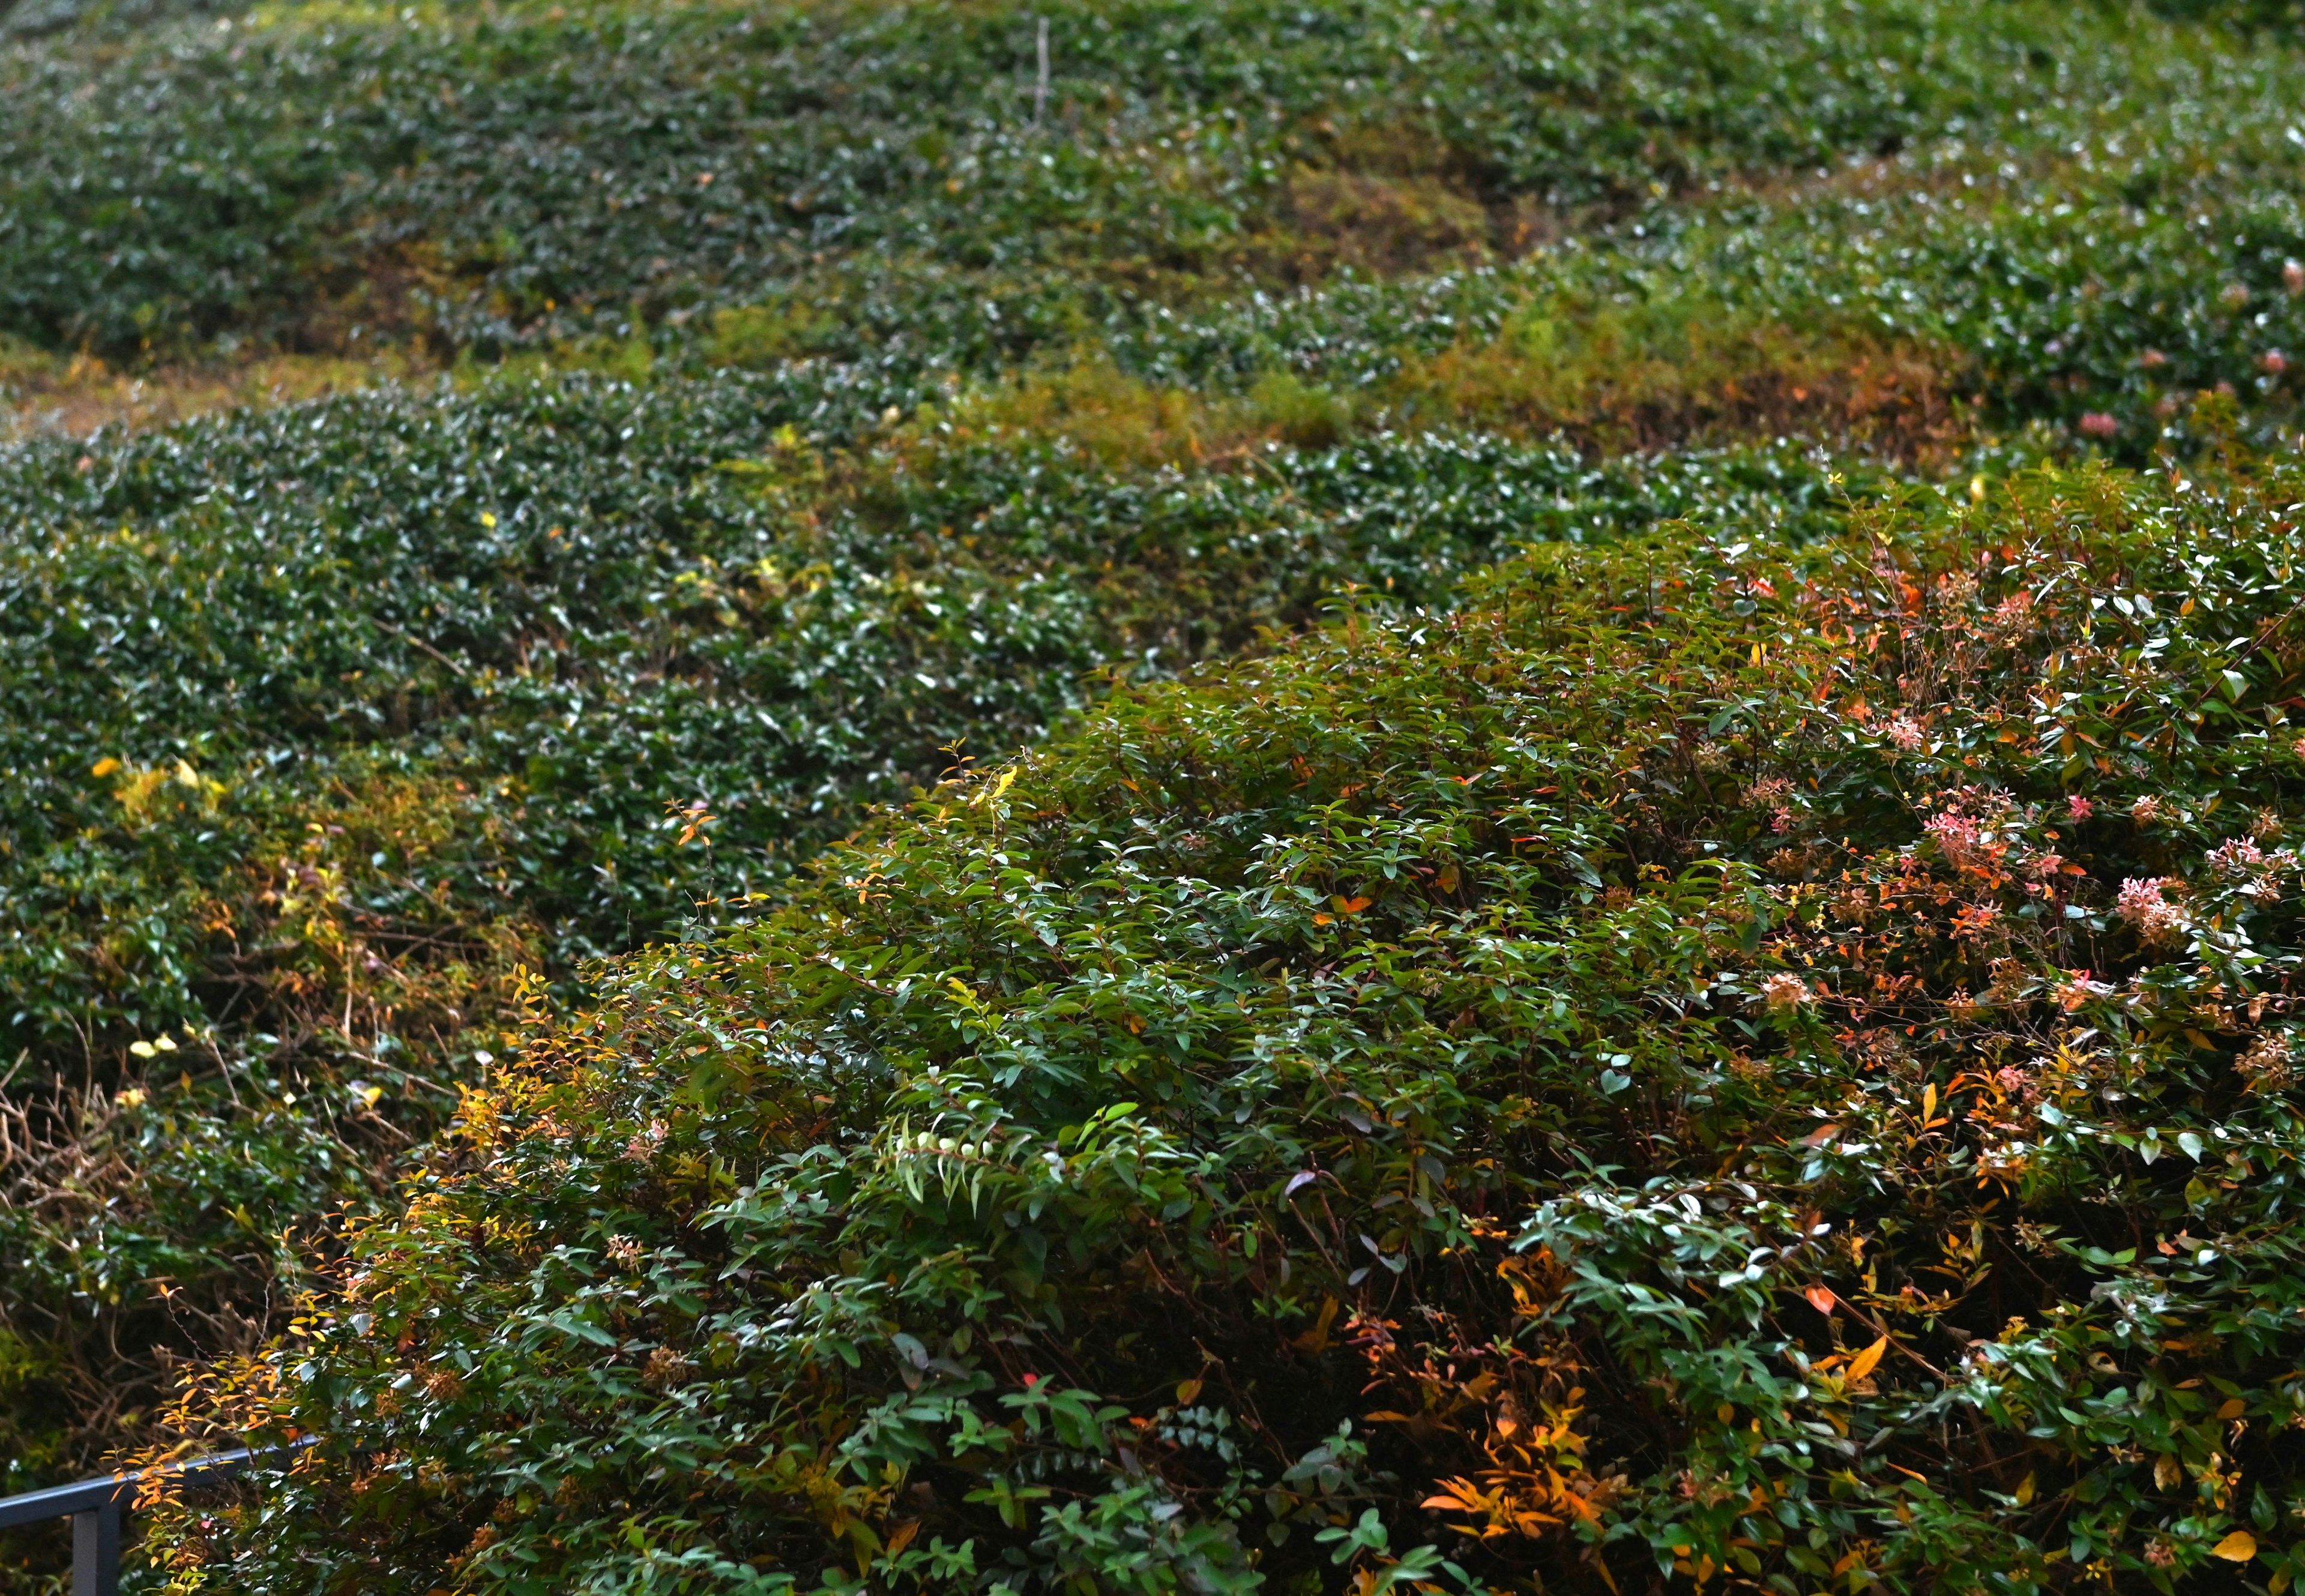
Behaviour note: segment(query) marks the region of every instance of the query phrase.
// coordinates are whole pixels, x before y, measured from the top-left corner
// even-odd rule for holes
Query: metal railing
[[[261,1454],[242,1449],[121,1473],[0,1499],[0,1531],[70,1515],[73,1527],[72,1596],[116,1596],[119,1580],[123,1517],[141,1482],[149,1478],[224,1477],[241,1472]]]

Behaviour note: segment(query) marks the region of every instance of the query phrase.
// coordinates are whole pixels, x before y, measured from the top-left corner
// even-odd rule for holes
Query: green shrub
[[[1152,4],[1050,13],[1053,92],[1033,115],[1033,11],[997,6],[284,6],[25,0],[0,23],[0,371],[22,431],[340,385],[362,358],[443,382],[0,452],[0,1490],[48,1480],[148,1439],[169,1363],[259,1347],[313,1292],[315,1358],[282,1341],[184,1417],[323,1425],[337,1450],[295,1498],[345,1538],[173,1521],[180,1583],[309,1589],[310,1556],[348,1584],[631,1590],[965,1578],[1125,1586],[1417,1582],[1687,1578],[1791,1587],[2213,1583],[2244,1524],[2286,1580],[2279,1234],[2286,921],[2234,836],[2277,856],[2287,757],[2228,723],[2287,700],[2288,487],[2247,463],[2294,433],[2305,278],[2293,38],[2109,6]],[[944,790],[777,910],[809,860],[885,806],[1087,717],[1059,754]],[[2089,455],[2238,480],[2229,502],[2084,474],[2000,496],[2007,462]],[[1885,458],[1986,496],[1876,514]],[[1626,554],[1535,554],[1460,590],[1462,573],[1544,542],[1612,546],[1682,520]],[[2159,618],[2179,588],[2197,607],[2122,657],[2091,637]],[[1253,663],[1096,709],[1101,694],[1246,652]],[[1741,1285],[1692,1271],[1730,1246],[1781,1250]],[[331,1296],[358,1229],[378,1306]],[[1003,941],[1014,891],[1055,942]],[[1340,631],[1283,646],[1348,591]],[[2111,799],[2174,806],[2124,831]]]
[[[791,429],[855,398],[840,377],[794,373],[634,387],[590,377],[362,395],[21,451],[0,460],[0,520],[42,529],[0,551],[0,1065],[24,1124],[0,1175],[0,1324],[41,1346],[47,1373],[0,1393],[0,1484],[17,1489],[65,1459],[92,1468],[149,1413],[165,1355],[216,1345],[192,1312],[257,1327],[342,1209],[367,1210],[504,1040],[512,972],[523,964],[566,987],[582,962],[747,911],[813,851],[967,757],[999,758],[1090,700],[1105,672],[1156,675],[1306,621],[1341,583],[1437,601],[1463,567],[1533,539],[1615,537],[1668,515],[1761,516],[1815,528],[1830,497],[1823,469],[1791,448],[1595,468],[1569,452],[1472,438],[1373,437],[1331,451],[1267,449],[1224,471],[1110,466],[1057,442],[966,440],[942,422],[852,453],[813,447]]]
[[[583,1012],[536,1026],[387,1221],[359,1235],[333,1298],[281,1346],[208,1385],[183,1422],[323,1439],[239,1505],[167,1515],[155,1543],[177,1591],[991,1589],[1632,1588],[1672,1575],[1750,1588],[2031,1591],[2292,1575],[2305,1297],[2295,1244],[2297,864],[2298,477],[2205,488],[2087,471],[1852,509],[1846,534],[1799,556],[1722,536],[1533,554],[1473,582],[1454,614],[1363,607],[1265,659],[1110,699],[1050,751],[945,785],[829,857],[815,888],[753,924],[617,964]]]
[[[1294,281],[1307,258],[1401,267],[1524,244],[1527,220],[1627,205],[1739,174],[1810,168],[1972,123],[1998,128],[2012,100],[2053,88],[2063,58],[2089,94],[2119,29],[2044,6],[1956,7],[1928,0],[1855,8],[1791,0],[1640,6],[1348,4],[1321,9],[1241,0],[1059,10],[945,5],[756,10],[709,5],[310,6],[163,24],[93,24],[0,52],[0,332],[120,357],[266,344],[341,348],[413,333],[484,352],[619,328],[636,301],[652,320],[752,302],[778,302],[797,329],[835,315],[851,344],[901,339],[993,366],[1138,305],[1224,296],[1244,275]],[[1032,119],[1035,17],[1050,20],[1053,77],[1042,121]],[[1412,205],[1317,203],[1321,188],[1425,196]]]

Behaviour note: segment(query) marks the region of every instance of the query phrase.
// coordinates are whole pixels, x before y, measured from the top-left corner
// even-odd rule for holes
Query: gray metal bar
[[[72,1596],[118,1596],[121,1555],[122,1504],[116,1498],[89,1511],[73,1514],[74,1548]]]
[[[147,1477],[227,1475],[243,1470],[257,1455],[244,1448],[125,1472],[0,1499],[0,1530],[89,1512],[107,1504],[128,1505],[140,1481]]]
[[[135,1482],[132,1476],[115,1475],[43,1490],[0,1499],[0,1530],[88,1512],[133,1490]]]
[[[120,1566],[123,1517],[140,1483],[147,1478],[174,1476],[190,1478],[226,1476],[241,1472],[260,1455],[247,1449],[238,1449],[0,1498],[0,1530],[68,1516],[73,1521],[73,1596],[117,1596]],[[267,1456],[300,1450],[312,1443],[310,1438],[262,1455]]]

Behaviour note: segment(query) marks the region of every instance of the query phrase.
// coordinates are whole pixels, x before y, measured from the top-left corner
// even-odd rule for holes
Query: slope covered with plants
[[[590,1589],[1473,1584],[2048,1585],[2286,1581],[2276,1266],[2278,1160],[2225,1165],[2255,1219],[2168,1179],[2279,1115],[2288,491],[2305,302],[2294,32],[2248,7],[1495,4],[376,7],[21,0],[0,21],[0,1490],[64,1478],[155,1441],[322,1433],[304,1475],[159,1524],[146,1583],[218,1589]],[[2130,1473],[2068,1464],[1987,1342],[2046,1382],[2169,1376],[2168,1436],[2088,1430]],[[2193,1329],[2175,1295],[2150,1368],[2087,1327],[2180,1253],[2274,1317]],[[2041,1061],[2134,1143],[2091,1190],[2019,1125],[2088,1124]],[[0,1583],[40,1591],[58,1545],[0,1539]],[[1776,1405],[1691,1396],[1695,1347]],[[1705,1286],[1707,1266],[1739,1237],[1761,1276]],[[1910,1137],[1864,1114],[1918,1091]]]
[[[181,1589],[286,1592],[375,1579],[485,1589],[1094,1588],[1642,1587],[1664,1575],[1769,1589],[2032,1590],[2107,1579],[2144,1587],[2290,1574],[2305,1313],[2296,1254],[2295,961],[2300,480],[2285,471],[2212,489],[2089,472],[2027,478],[1981,510],[1934,495],[1856,510],[1846,532],[1797,556],[1717,536],[1518,560],[1474,582],[1452,615],[1358,613],[1264,661],[1109,700],[1050,752],[941,788],[828,858],[817,886],[739,932],[625,962],[580,1014],[538,1023],[396,1218],[355,1242],[336,1306],[212,1394],[238,1430],[323,1438],[250,1514],[173,1517],[166,1542]]]

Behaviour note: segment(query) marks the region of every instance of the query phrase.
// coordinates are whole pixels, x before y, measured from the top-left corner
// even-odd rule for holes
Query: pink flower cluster
[[[1760,993],[1767,1007],[1779,1012],[1789,1012],[1811,1000],[1814,995],[1803,981],[1790,972],[1779,972],[1767,976],[1761,984]]]
[[[2223,875],[2240,876],[2252,873],[2266,862],[2266,855],[2254,843],[2245,838],[2235,838],[2227,841],[2207,855],[2209,866]]]
[[[1920,726],[1909,717],[1897,717],[1886,728],[1888,739],[1900,750],[1908,752],[1918,751],[1924,744],[1925,735]]]
[[[2116,897],[2115,913],[2135,928],[2141,939],[2149,945],[2175,939],[2183,930],[2184,917],[2181,909],[2166,898],[2164,889],[2182,885],[2176,878],[2131,879],[2125,879]]]
[[[1977,853],[1981,836],[1979,822],[1971,817],[1949,811],[1933,817],[1925,823],[1925,832],[1936,842],[1948,859],[1956,864],[1966,862]]]

